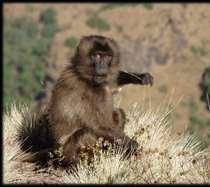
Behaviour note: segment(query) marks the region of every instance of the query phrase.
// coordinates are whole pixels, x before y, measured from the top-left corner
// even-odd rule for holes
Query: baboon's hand
[[[140,74],[139,77],[141,79],[142,83],[142,85],[148,85],[148,83],[151,87],[153,85],[154,81],[154,79],[152,75],[148,73],[142,73],[144,74]]]
[[[129,84],[135,84],[146,85],[150,84],[152,87],[154,80],[153,76],[149,73],[136,73],[132,72],[120,71],[117,79],[117,82],[119,86]]]

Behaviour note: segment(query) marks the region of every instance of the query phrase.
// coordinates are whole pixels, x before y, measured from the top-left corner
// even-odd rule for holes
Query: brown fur
[[[72,60],[72,64],[64,70],[54,87],[48,110],[49,124],[49,129],[59,146],[63,146],[65,160],[70,161],[77,161],[77,150],[83,145],[93,145],[99,137],[103,137],[113,143],[115,139],[124,139],[129,148],[133,147],[137,148],[137,143],[125,135],[123,131],[124,128],[125,116],[123,111],[114,108],[111,88],[116,86],[119,69],[119,53],[117,45],[114,41],[108,38],[97,36],[90,36],[82,39]],[[90,59],[89,54],[93,47],[95,42],[105,43],[110,47],[113,54],[112,64],[106,79],[106,83],[99,86],[95,86],[91,84],[93,73],[93,69],[89,64]]]

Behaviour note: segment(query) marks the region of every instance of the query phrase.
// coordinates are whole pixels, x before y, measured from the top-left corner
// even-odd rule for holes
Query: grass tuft
[[[169,115],[172,111],[168,108],[162,106],[157,108],[147,107],[141,107],[144,105],[134,104],[127,115],[128,119],[125,128],[125,133],[136,140],[140,145],[136,154],[127,159],[122,159],[122,151],[116,152],[111,151],[105,152],[99,152],[94,155],[94,160],[90,166],[81,161],[76,171],[68,175],[64,170],[50,168],[37,168],[37,166],[31,163],[22,163],[9,159],[17,155],[25,155],[19,151],[19,146],[13,137],[17,132],[19,121],[22,120],[22,111],[28,112],[27,107],[17,107],[13,105],[10,113],[4,114],[3,130],[4,136],[3,140],[4,148],[3,154],[4,160],[4,183],[12,183],[48,184],[52,183],[61,184],[79,184],[83,183],[90,184],[135,184],[139,183],[144,184],[159,183],[163,184],[198,183],[209,183],[209,173],[210,169],[209,160],[210,151],[202,149],[200,140],[194,135],[187,133],[180,135],[176,135],[173,131],[170,125]]]

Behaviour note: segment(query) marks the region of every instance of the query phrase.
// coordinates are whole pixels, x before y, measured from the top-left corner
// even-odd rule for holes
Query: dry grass
[[[137,154],[126,160],[123,161],[121,151],[115,153],[111,152],[105,153],[99,152],[100,154],[95,155],[92,165],[87,165],[81,162],[76,173],[72,174],[68,174],[62,170],[55,170],[52,168],[40,168],[34,164],[30,163],[22,163],[11,159],[16,155],[22,155],[18,145],[14,137],[19,123],[21,120],[20,110],[28,111],[26,106],[13,106],[10,113],[4,114],[3,139],[4,150],[3,154],[4,158],[4,172],[3,179],[4,183],[17,183],[15,184],[26,183],[40,184],[47,183],[67,184],[74,183],[109,183],[113,184],[120,183],[185,183],[209,183],[209,173],[210,167],[208,164],[208,158],[210,153],[206,150],[201,148],[201,143],[193,136],[186,133],[179,135],[173,134],[170,122],[171,108],[164,106],[154,109],[149,106],[141,106],[135,103],[129,111],[125,132],[139,142],[139,146]]]

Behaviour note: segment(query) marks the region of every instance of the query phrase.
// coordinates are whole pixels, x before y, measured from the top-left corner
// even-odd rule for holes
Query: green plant
[[[110,3],[102,5],[98,11],[99,11],[99,12],[113,9],[123,5],[122,3]]]
[[[198,106],[194,99],[192,97],[189,101],[189,103],[190,113],[194,113],[193,114],[197,112],[198,110]]]
[[[45,10],[40,14],[40,20],[43,24],[47,25],[56,23],[56,18],[57,14],[55,10],[53,8],[49,8]]]
[[[51,38],[53,37],[55,33],[59,31],[57,25],[53,25],[55,24],[51,25],[44,25],[43,30],[42,28],[42,33],[41,33],[44,38],[48,38],[46,37]]]
[[[58,28],[57,20],[56,18],[57,14],[55,10],[51,8],[49,8],[45,10],[40,14],[40,21],[43,25],[42,32],[41,31],[42,36],[46,38],[46,37],[51,38],[53,37],[55,33],[59,31],[59,26]]]
[[[206,107],[208,111],[209,110],[210,112],[210,67],[207,67],[204,71],[202,75],[202,77],[201,81],[199,85],[201,89],[202,93],[201,98],[202,101],[206,103]]]
[[[4,23],[3,42],[4,42],[3,55],[4,66],[3,67],[3,80],[4,108],[7,107],[8,108],[14,99],[18,102],[23,102],[28,103],[32,102],[34,98],[37,93],[41,88],[41,82],[44,78],[44,73],[45,61],[44,59],[48,53],[54,34],[51,34],[49,38],[42,35],[43,31],[48,25],[43,24],[43,27],[40,27],[38,23],[30,17],[26,16],[16,18],[6,18]],[[52,24],[53,22],[49,21],[45,23]],[[53,24],[56,26],[56,20]]]
[[[99,13],[100,12],[113,9],[115,8],[129,6],[136,6],[140,4],[138,3],[108,3],[103,5],[102,5],[97,12]]]
[[[35,9],[34,5],[30,4],[29,4],[27,5],[26,6],[26,10],[29,14],[30,13],[35,11]]]
[[[207,42],[204,40],[202,40],[200,45],[198,46],[194,46],[196,45],[191,46],[190,51],[191,49],[191,52],[197,56],[206,56],[208,54],[208,50],[206,46]]]
[[[153,4],[149,3],[143,3],[142,6],[143,4],[144,8],[149,9],[147,10],[152,10],[153,8]]]
[[[76,47],[78,43],[78,39],[76,37],[72,36],[68,38],[65,40],[65,46],[72,48],[75,48]]]
[[[101,18],[97,15],[95,14],[93,15],[89,18],[88,19],[86,22],[87,25],[92,28],[97,29],[100,31],[106,31],[110,30],[110,26],[108,22],[103,18]]]
[[[208,94],[210,98],[210,67],[208,67],[205,71],[203,82],[203,84],[207,93],[208,93]]]
[[[205,124],[205,119],[201,117],[197,116],[199,115],[191,114],[189,118],[190,121],[190,125],[195,127],[195,129],[197,129],[203,127]]]
[[[199,112],[198,104],[195,102],[193,98],[192,97],[189,103],[190,114],[189,118],[188,131],[193,134],[196,133],[197,133],[199,139],[203,142],[203,146],[206,147],[210,146],[210,132],[204,134],[201,132],[205,129],[209,129],[210,119],[210,118],[206,118],[200,115]]]

